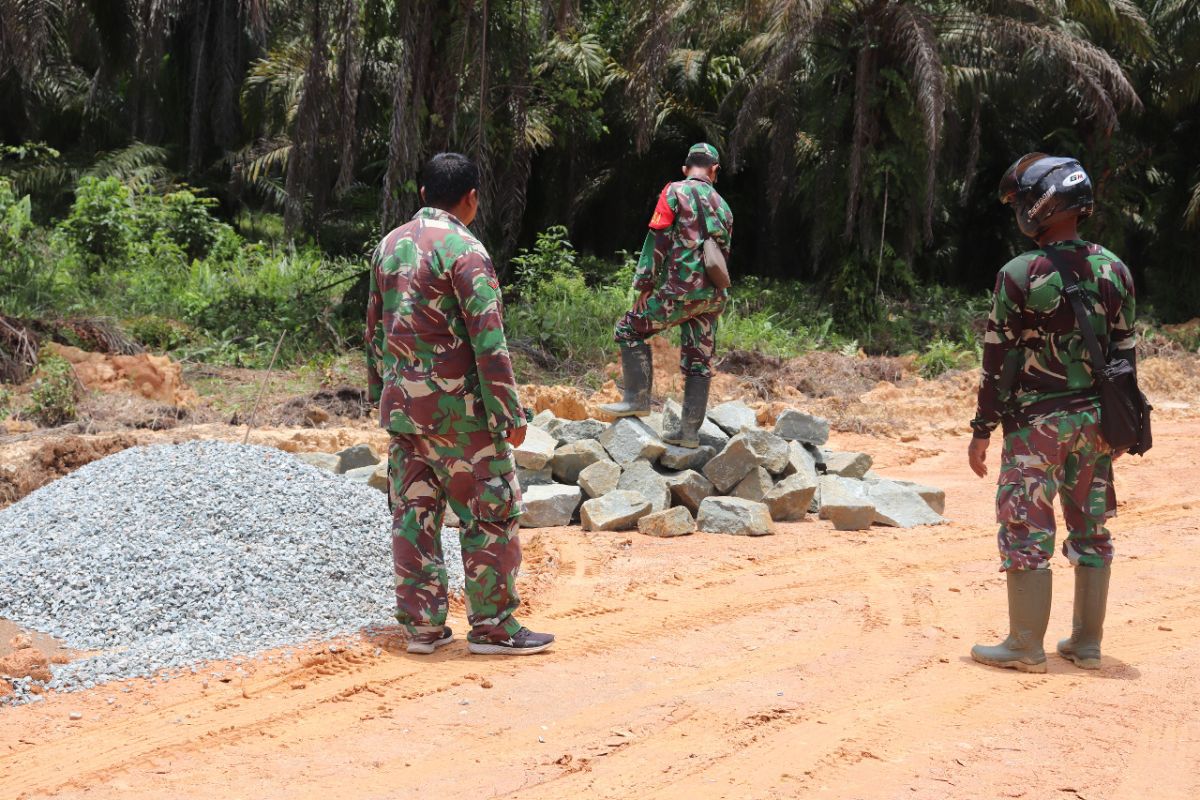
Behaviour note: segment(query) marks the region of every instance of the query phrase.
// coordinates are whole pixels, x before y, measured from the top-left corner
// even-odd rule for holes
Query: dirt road
[[[558,529],[527,536],[526,622],[559,634],[557,650],[523,660],[471,657],[460,640],[432,657],[407,656],[395,638],[308,647],[296,657],[209,666],[198,676],[121,691],[111,686],[0,712],[0,797],[236,798],[663,798],[1194,798],[1200,796],[1200,639],[1200,502],[1196,490],[1200,422],[1174,421],[1160,424],[1151,456],[1121,462],[1118,489],[1123,501],[1102,671],[1087,674],[1051,655],[1049,675],[1034,676],[979,667],[966,656],[972,642],[998,637],[1006,623],[1002,575],[996,572],[990,481],[976,481],[964,467],[965,437],[901,442],[840,436],[837,445],[871,450],[882,472],[944,486],[953,525],[912,531],[835,532],[823,521],[782,525],[775,536],[752,540],[701,534],[674,540]],[[1049,644],[1069,627],[1071,578],[1060,557]]]

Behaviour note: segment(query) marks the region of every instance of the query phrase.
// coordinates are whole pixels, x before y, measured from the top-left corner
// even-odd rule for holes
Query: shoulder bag
[[[707,218],[703,209],[703,204],[694,186],[691,191],[696,207],[696,212],[699,218],[703,235],[702,250],[702,257],[707,277],[714,287],[721,290],[729,289],[731,282],[725,257],[718,243],[709,236]]]
[[[1064,263],[1063,253],[1052,247],[1047,247],[1043,250],[1059,274],[1090,356],[1094,381],[1100,397],[1102,434],[1112,449],[1142,455],[1152,447],[1150,413],[1152,409],[1138,386],[1135,367],[1126,359],[1108,359],[1102,350],[1083,301],[1083,291],[1070,267]]]

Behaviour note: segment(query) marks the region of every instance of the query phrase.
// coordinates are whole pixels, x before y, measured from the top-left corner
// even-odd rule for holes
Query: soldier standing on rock
[[[1000,184],[1000,200],[1013,207],[1019,229],[1042,247],[1017,257],[1000,270],[985,338],[981,384],[969,455],[970,468],[981,477],[987,474],[986,457],[990,433],[1003,421],[1004,439],[997,497],[1000,551],[1007,576],[1010,634],[999,646],[974,646],[971,657],[985,664],[1039,673],[1046,671],[1043,641],[1051,606],[1052,574],[1049,565],[1055,539],[1054,497],[1058,494],[1069,533],[1062,549],[1076,571],[1073,634],[1058,644],[1058,653],[1083,668],[1098,669],[1113,549],[1105,521],[1114,515],[1113,453],[1101,435],[1099,399],[1087,350],[1060,273],[1046,253],[1051,247],[1080,287],[1095,332],[1105,353],[1135,363],[1134,284],[1128,268],[1111,251],[1080,239],[1077,222],[1093,212],[1092,182],[1076,160],[1035,153],[1022,157],[1005,174]]]
[[[653,369],[648,337],[675,325],[681,328],[681,368],[686,380],[679,428],[664,432],[663,441],[687,448],[699,447],[699,430],[705,418],[718,320],[726,302],[726,291],[713,286],[706,273],[702,257],[703,241],[712,237],[727,259],[731,245],[733,216],[730,207],[714,188],[719,168],[718,151],[711,145],[701,142],[690,147],[683,169],[684,179],[666,185],[658,200],[638,264],[633,287],[641,292],[635,304],[616,326],[614,338],[621,348],[624,394],[623,401],[602,406],[602,410],[617,417],[649,415]],[[667,273],[661,287],[657,287],[656,270],[665,260]]]
[[[504,333],[502,297],[490,256],[468,229],[478,210],[479,171],[464,155],[443,152],[425,165],[420,192],[424,206],[412,220],[388,234],[374,252],[367,317],[367,360],[371,400],[379,403],[381,426],[393,434],[389,450],[390,502],[393,513],[392,537],[398,619],[410,633],[409,653],[428,654],[453,639],[447,625],[447,580],[440,535],[447,502],[461,521],[461,549],[465,570],[469,652],[483,654],[528,654],[547,649],[555,637],[526,630],[512,615],[519,602],[514,582],[522,559],[517,525],[521,499],[512,450],[523,441],[527,422],[518,395]]]

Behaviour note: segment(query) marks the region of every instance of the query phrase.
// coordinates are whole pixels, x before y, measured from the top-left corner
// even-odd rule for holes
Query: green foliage
[[[57,303],[60,299],[55,282],[56,265],[47,256],[44,232],[35,226],[32,219],[32,210],[29,196],[16,197],[8,180],[0,179],[0,287],[0,312],[12,316],[27,316],[32,311]]]
[[[558,275],[573,277],[580,274],[577,264],[577,253],[568,238],[568,231],[564,226],[556,225],[538,233],[533,250],[523,249],[510,262],[514,278],[519,286],[535,288]]]
[[[8,183],[0,180],[0,274],[16,290],[0,294],[0,313],[33,317],[50,313],[90,313],[124,318],[133,337],[153,348],[177,350],[189,357],[235,364],[256,364],[268,359],[280,332],[288,331],[283,359],[300,359],[319,349],[354,337],[359,319],[346,323],[330,316],[338,297],[326,288],[362,268],[361,262],[329,258],[313,247],[296,248],[246,242],[232,227],[212,216],[216,203],[185,188],[161,194],[131,190],[115,179],[83,178],[70,214],[50,233],[33,222],[29,197],[16,199]]]
[[[0,421],[3,421],[11,415],[12,409],[12,404],[13,396],[11,390],[3,386],[0,386]]]
[[[130,336],[143,345],[152,350],[166,352],[200,341],[200,334],[196,331],[180,321],[156,314],[148,314],[123,321],[122,327]]]
[[[43,426],[57,426],[73,420],[76,415],[76,404],[78,384],[71,364],[51,351],[43,350],[39,355],[38,367],[35,373],[28,404],[22,411],[23,416],[33,419]]]
[[[124,261],[137,231],[137,221],[132,192],[116,178],[99,179],[85,176],[76,187],[75,200],[69,214],[59,227],[65,239],[82,258],[89,274],[99,271],[103,266]]]
[[[923,378],[935,378],[953,369],[968,368],[976,366],[978,362],[976,353],[974,349],[964,349],[961,343],[954,342],[941,339],[936,339],[927,346],[925,350],[916,360],[919,372]]]
[[[632,302],[632,290],[615,286],[589,287],[579,274],[556,274],[523,291],[520,301],[509,305],[506,323],[509,338],[515,343],[535,348],[549,355],[564,366],[575,369],[599,366],[616,353],[612,338],[614,325]]]
[[[215,198],[198,196],[188,189],[181,189],[161,196],[148,194],[138,200],[137,208],[139,233],[143,237],[163,233],[174,243],[184,249],[189,258],[204,258],[219,241],[231,239],[231,227],[214,218],[212,211],[219,205]]]

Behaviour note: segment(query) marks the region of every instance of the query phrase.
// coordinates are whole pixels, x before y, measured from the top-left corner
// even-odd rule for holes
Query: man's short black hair
[[[456,206],[469,191],[479,189],[479,169],[468,157],[458,153],[446,152],[435,155],[427,162],[422,171],[422,186],[424,190],[426,204],[439,208],[448,209]]]
[[[709,155],[702,153],[691,153],[686,157],[685,164],[686,167],[697,167],[708,168],[720,163]]]

